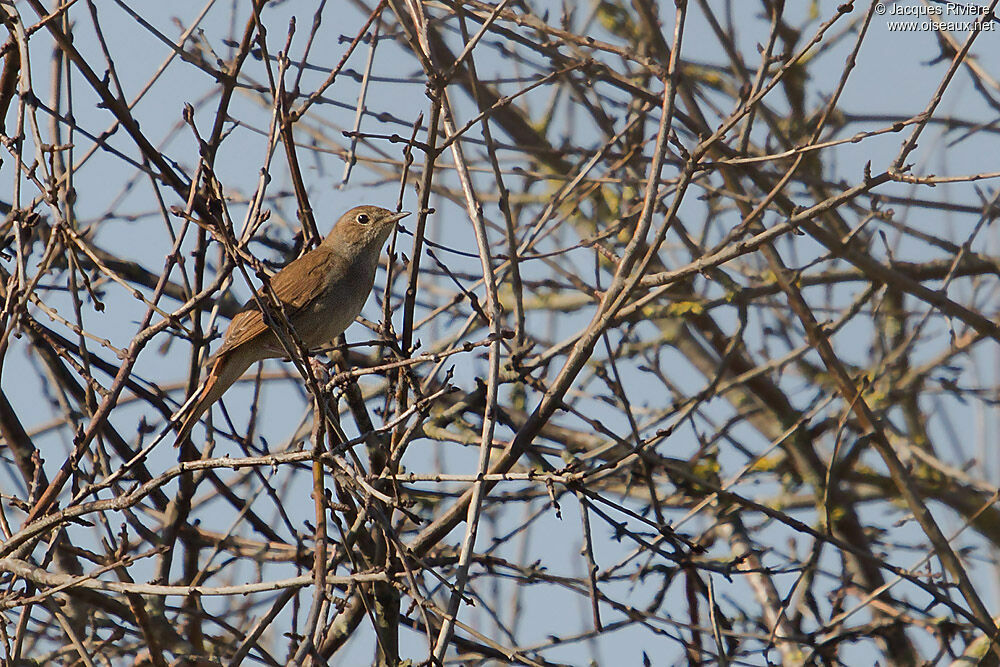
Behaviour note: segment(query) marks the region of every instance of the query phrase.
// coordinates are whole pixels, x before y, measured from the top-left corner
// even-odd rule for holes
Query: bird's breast
[[[326,282],[327,286],[319,297],[302,312],[301,323],[296,323],[296,329],[308,347],[319,347],[329,343],[343,332],[355,319],[360,313],[372,290],[374,279],[374,267],[363,266],[355,264],[347,271],[333,272]]]

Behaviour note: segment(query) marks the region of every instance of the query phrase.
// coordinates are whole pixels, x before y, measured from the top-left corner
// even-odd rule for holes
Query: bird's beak
[[[386,219],[386,223],[394,223],[410,215],[410,211],[404,211],[393,214]]]

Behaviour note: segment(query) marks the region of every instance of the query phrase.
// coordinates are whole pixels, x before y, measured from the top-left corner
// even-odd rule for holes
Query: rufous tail
[[[203,414],[240,378],[253,362],[234,350],[234,354],[224,354],[215,360],[204,383],[196,394],[197,398],[189,403],[178,417],[179,421],[178,434],[173,446],[178,447],[188,436]]]

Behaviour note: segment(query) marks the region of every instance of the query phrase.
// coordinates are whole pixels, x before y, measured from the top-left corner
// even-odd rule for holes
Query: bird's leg
[[[329,370],[323,362],[318,358],[314,356],[310,356],[309,359],[310,366],[319,384],[322,385],[326,384],[332,377]]]

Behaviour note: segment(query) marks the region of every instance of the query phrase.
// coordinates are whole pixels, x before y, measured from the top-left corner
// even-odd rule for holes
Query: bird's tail
[[[243,374],[250,366],[253,361],[238,354],[225,354],[216,358],[204,383],[198,391],[178,412],[175,418],[178,424],[178,435],[173,446],[178,447],[188,436],[201,417]]]

